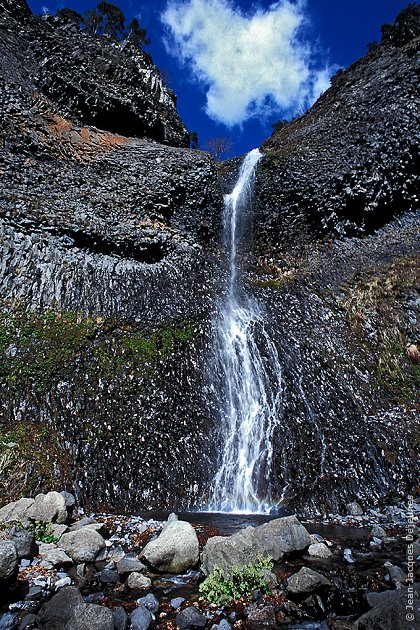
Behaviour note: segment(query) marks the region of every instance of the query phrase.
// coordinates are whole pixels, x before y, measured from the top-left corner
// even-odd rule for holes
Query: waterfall
[[[213,511],[266,513],[271,509],[270,475],[273,456],[273,433],[279,419],[282,400],[282,374],[276,347],[266,331],[262,306],[249,293],[240,281],[240,269],[249,239],[252,187],[257,164],[262,155],[256,148],[246,156],[240,170],[237,182],[231,194],[224,196],[223,243],[228,259],[228,281],[225,293],[219,305],[217,317],[211,377],[222,420],[221,432],[222,444],[219,467],[212,484],[209,509]],[[218,375],[222,378],[219,384]]]

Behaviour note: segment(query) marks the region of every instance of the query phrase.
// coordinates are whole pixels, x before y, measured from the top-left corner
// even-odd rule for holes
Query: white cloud
[[[207,99],[206,112],[213,119],[230,127],[240,124],[252,117],[265,117],[275,112],[290,112],[305,108],[329,85],[327,68],[314,69],[312,63],[312,49],[300,36],[305,17],[303,0],[293,3],[288,0],[279,0],[265,9],[258,8],[247,14],[230,0],[169,0],[161,18],[168,31],[166,43],[169,52],[180,57],[183,63],[190,68],[195,79],[205,86]]]

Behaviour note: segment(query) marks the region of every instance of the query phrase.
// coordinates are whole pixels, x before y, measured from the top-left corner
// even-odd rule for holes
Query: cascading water
[[[247,155],[241,167],[238,180],[231,194],[225,196],[224,211],[224,244],[228,257],[228,284],[226,293],[220,305],[216,328],[214,355],[216,364],[212,372],[214,381],[220,374],[223,381],[221,389],[219,383],[213,382],[213,389],[218,397],[222,419],[222,451],[219,469],[213,481],[209,509],[213,511],[266,513],[271,509],[270,475],[273,456],[272,438],[274,430],[279,420],[282,401],[282,374],[277,351],[264,326],[264,314],[260,305],[246,290],[240,281],[239,271],[246,242],[246,229],[249,224],[252,186],[257,163],[262,155],[256,148]]]

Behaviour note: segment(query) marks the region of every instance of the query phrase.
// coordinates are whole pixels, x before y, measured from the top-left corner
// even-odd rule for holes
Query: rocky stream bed
[[[180,516],[171,513],[165,521],[143,516],[96,513],[88,516],[76,508],[74,496],[67,492],[50,492],[31,499],[24,498],[0,508],[0,630],[39,628],[46,630],[145,630],[149,629],[164,630],[208,628],[214,630],[280,628],[332,630],[388,628],[414,630],[417,622],[418,602],[413,561],[419,553],[418,522],[420,506],[414,503],[387,507],[384,513],[371,509],[365,511],[355,502],[348,504],[346,516],[330,514],[323,520],[309,520],[302,524],[295,516],[273,517],[191,513]],[[256,565],[262,556],[273,559],[270,568],[263,568],[248,591],[223,604],[208,592],[200,594],[200,586],[207,575],[220,570],[227,576],[238,567]]]

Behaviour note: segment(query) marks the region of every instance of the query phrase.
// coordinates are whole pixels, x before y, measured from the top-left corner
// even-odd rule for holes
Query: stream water
[[[234,190],[224,198],[223,243],[227,258],[228,277],[226,290],[220,303],[215,327],[216,331],[213,351],[212,388],[217,398],[221,419],[222,446],[219,467],[212,484],[208,511],[268,514],[274,505],[270,485],[270,475],[273,457],[272,439],[274,430],[279,421],[282,401],[282,372],[276,348],[265,327],[263,310],[261,305],[246,289],[241,281],[241,267],[250,245],[253,182],[256,168],[262,154],[256,148],[245,157]]]

